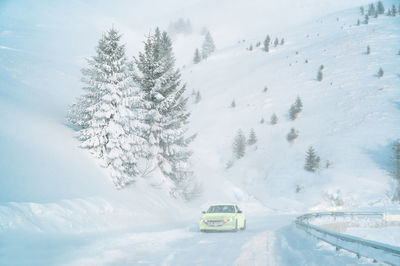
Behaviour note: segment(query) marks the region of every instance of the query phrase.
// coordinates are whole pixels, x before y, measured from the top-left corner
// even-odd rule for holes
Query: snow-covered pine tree
[[[395,191],[393,198],[394,201],[400,201],[400,140],[397,140],[393,145],[392,150],[393,148],[393,154],[392,158],[393,162],[393,176],[396,182],[396,186]]]
[[[257,137],[255,132],[253,128],[251,128],[249,135],[249,137],[247,143],[248,145],[252,145],[256,143],[257,141]]]
[[[366,54],[369,55],[371,51],[369,44],[367,47]]]
[[[198,48],[196,48],[194,55],[194,56],[193,60],[194,64],[198,64],[201,60],[201,58],[200,53]]]
[[[260,121],[260,124],[264,124],[265,121],[263,117],[262,117]]]
[[[367,24],[369,23],[369,16],[366,14],[365,16],[364,23]]]
[[[383,77],[384,73],[383,69],[381,68],[380,67],[377,74],[379,78]]]
[[[128,74],[128,65],[125,53],[125,46],[120,44],[121,35],[115,29],[111,29],[100,38],[97,48],[97,54],[88,60],[89,67],[82,70],[84,76],[82,80],[88,85],[83,89],[87,92],[78,99],[77,103],[72,106],[71,113],[74,118],[69,120],[81,129],[78,133],[82,148],[86,148],[97,157],[103,161],[105,167],[110,168],[112,179],[116,187],[121,188],[133,181],[133,177],[138,174],[138,170],[136,166],[139,155],[133,152],[144,143],[137,137],[130,124],[130,116],[133,112],[128,99],[132,98],[135,91],[129,78]],[[126,152],[132,153],[126,156]]]
[[[266,85],[263,90],[264,93],[268,91],[268,87]],[[400,52],[400,51],[399,50],[399,52]]]
[[[235,108],[236,106],[235,100],[233,99],[230,106],[231,108]]]
[[[304,168],[305,170],[310,172],[314,172],[319,169],[320,158],[317,155],[313,147],[311,146],[310,146],[306,153],[305,164]]]
[[[277,37],[274,41],[274,47],[277,47],[279,43],[279,41]]]
[[[254,50],[253,49],[253,45],[251,44],[248,49],[250,51]]]
[[[357,26],[360,26],[360,20],[358,18],[357,22]]]
[[[269,35],[267,35],[266,38],[263,43],[264,47],[265,48],[263,48],[265,52],[269,52],[269,48],[270,42],[271,40]]]
[[[203,42],[202,49],[202,57],[205,59],[211,55],[215,50],[215,46],[214,41],[210,33],[211,32],[207,32],[205,36],[205,38]]]
[[[174,69],[175,59],[172,50],[172,44],[170,39],[166,32],[158,34],[156,29],[155,34],[147,37],[144,49],[135,60],[137,71],[134,75],[134,79],[143,93],[146,104],[146,115],[145,122],[147,126],[147,131],[144,135],[149,147],[149,152],[147,156],[153,169],[158,168],[166,178],[172,181],[175,186],[170,193],[186,193],[180,189],[187,186],[187,180],[191,179],[192,173],[189,169],[189,161],[191,154],[188,146],[195,136],[186,137],[188,120],[190,113],[186,110],[186,106],[188,99],[183,96],[186,89],[181,83],[179,70]]]
[[[270,121],[270,124],[273,125],[277,124],[278,120],[278,118],[276,114],[274,114],[276,113],[272,114]]]
[[[360,13],[363,17],[365,12],[364,9],[364,8],[362,5],[360,8]]]
[[[233,146],[233,150],[234,156],[238,159],[242,158],[245,154],[246,144],[246,139],[241,129],[239,129],[234,139]]]
[[[287,138],[286,136],[288,142],[292,143],[298,136],[298,131],[293,128],[291,128],[289,133],[287,134]]]
[[[280,45],[284,45],[285,41],[284,38],[282,38],[280,44]]]
[[[377,6],[376,10],[377,9],[378,14],[382,14],[381,15],[385,13],[385,9],[383,4],[382,1],[378,1]]]

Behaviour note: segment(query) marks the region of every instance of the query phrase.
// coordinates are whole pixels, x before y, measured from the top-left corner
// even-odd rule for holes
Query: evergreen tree
[[[253,50],[253,46],[251,44],[248,49],[250,50],[248,51],[252,51]]]
[[[268,87],[266,85],[263,90],[263,92],[267,92],[268,91]],[[400,49],[399,52],[400,54]]]
[[[364,8],[362,5],[360,8],[360,13],[363,17],[365,12],[364,9]]]
[[[393,3],[392,8],[392,13],[391,11],[392,16],[396,16],[397,14],[397,9],[395,5]]]
[[[322,81],[323,79],[323,75],[322,70],[319,70],[317,74],[317,79],[318,81]]]
[[[372,3],[371,3],[368,8],[368,16],[371,16],[375,14],[376,10],[375,9],[375,5]]]
[[[207,32],[205,36],[205,38],[203,42],[202,49],[202,56],[204,59],[208,57],[214,52],[216,48],[215,47],[214,41],[210,33],[211,32]]]
[[[301,112],[302,110],[303,104],[300,97],[298,95],[295,102],[295,106],[298,112]]]
[[[261,42],[257,42],[256,45],[256,47],[259,47],[261,44]]]
[[[270,121],[271,125],[273,125],[277,124],[278,120],[278,118],[276,114],[274,113],[271,117]]]
[[[195,98],[195,102],[196,104],[200,102],[201,100],[201,98],[200,91],[197,91]]]
[[[365,15],[365,18],[364,23],[367,24],[369,23],[369,16],[367,15]]]
[[[242,158],[245,154],[246,144],[246,139],[241,129],[239,129],[236,136],[235,136],[233,144],[233,150],[234,156],[238,159]]]
[[[235,100],[232,100],[230,107],[233,108],[237,107],[236,106]]]
[[[317,155],[313,147],[311,146],[310,146],[306,153],[305,164],[304,168],[305,170],[310,172],[314,172],[319,169],[320,159]]]
[[[383,77],[384,73],[383,69],[381,68],[380,68],[377,74],[379,78]]]
[[[295,105],[291,105],[291,106],[289,110],[289,117],[291,121],[292,119],[292,121],[296,119],[298,114],[298,111]]]
[[[382,2],[383,1],[378,1],[377,5],[377,9],[376,7],[378,14],[382,14],[380,15],[384,14],[385,10],[384,6]]]
[[[285,41],[284,38],[282,38],[280,44],[280,45],[284,45]]]
[[[193,61],[196,65],[197,64],[201,61],[201,58],[199,50],[196,48],[194,55]]]
[[[86,93],[79,98],[70,111],[70,121],[80,129],[79,136],[81,147],[90,150],[94,155],[102,160],[104,166],[110,169],[113,182],[117,188],[121,188],[132,182],[139,171],[137,167],[137,161],[141,158],[142,154],[136,151],[142,151],[145,140],[140,137],[142,128],[141,120],[142,114],[142,102],[138,92],[128,74],[131,68],[127,61],[125,54],[125,46],[120,44],[121,36],[115,29],[111,29],[100,39],[96,50],[98,54],[87,60],[89,67],[82,70],[84,76],[83,81],[88,85],[84,89]]]
[[[393,148],[393,154],[392,158],[393,162],[393,176],[397,184],[397,188],[396,186],[395,191],[393,198],[394,201],[400,201],[400,140],[397,140],[393,145],[392,150]]]
[[[358,18],[357,22],[357,26],[360,26],[360,20]]]
[[[366,54],[369,55],[371,51],[370,50],[370,46],[368,44]]]
[[[271,40],[269,35],[267,35],[267,36],[263,43],[264,47],[264,51],[269,52],[269,48],[270,42]]]
[[[274,42],[274,47],[277,47],[279,43],[279,41],[277,37]]]
[[[298,136],[298,131],[297,131],[293,128],[292,127],[290,131],[287,135],[287,137],[286,137],[288,142],[292,143]]]
[[[175,59],[172,50],[172,43],[166,32],[159,34],[156,29],[155,34],[147,37],[144,49],[135,60],[137,71],[134,76],[135,81],[139,86],[144,95],[144,99],[146,102],[146,114],[145,121],[147,129],[144,135],[148,144],[148,153],[146,157],[149,160],[150,168],[155,169],[159,169],[166,178],[172,181],[175,186],[171,192],[184,193],[184,191],[175,191],[180,189],[184,189],[187,182],[191,177],[192,173],[189,169],[189,161],[191,154],[188,146],[195,136],[186,137],[188,120],[190,113],[186,110],[186,106],[188,99],[184,97],[185,85],[181,85],[181,76],[179,70],[174,69]]]
[[[253,145],[257,142],[257,138],[254,130],[253,127],[250,131],[249,136],[247,143],[249,145]]]
[[[265,121],[263,117],[262,117],[260,121],[260,124],[264,124]]]

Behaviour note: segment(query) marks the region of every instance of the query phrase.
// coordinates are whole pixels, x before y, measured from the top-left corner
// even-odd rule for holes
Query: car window
[[[207,212],[210,213],[235,213],[235,207],[231,205],[219,205],[215,206],[211,206],[208,210]]]

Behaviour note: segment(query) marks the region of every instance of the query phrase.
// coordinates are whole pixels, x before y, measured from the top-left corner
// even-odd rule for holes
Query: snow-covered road
[[[94,233],[88,234],[84,233],[71,235],[40,233],[5,233],[0,241],[0,264],[15,265],[146,265],[196,265],[274,265],[272,253],[273,245],[274,231],[293,222],[294,216],[287,215],[264,216],[248,217],[248,227],[247,231],[220,233],[200,233],[197,228],[196,221],[191,221],[186,223],[147,227],[101,233]]]

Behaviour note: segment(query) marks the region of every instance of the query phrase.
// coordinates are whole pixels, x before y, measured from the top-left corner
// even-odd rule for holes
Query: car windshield
[[[216,206],[212,206],[208,209],[207,213],[235,213],[235,209],[234,206],[228,205],[220,205]]]

